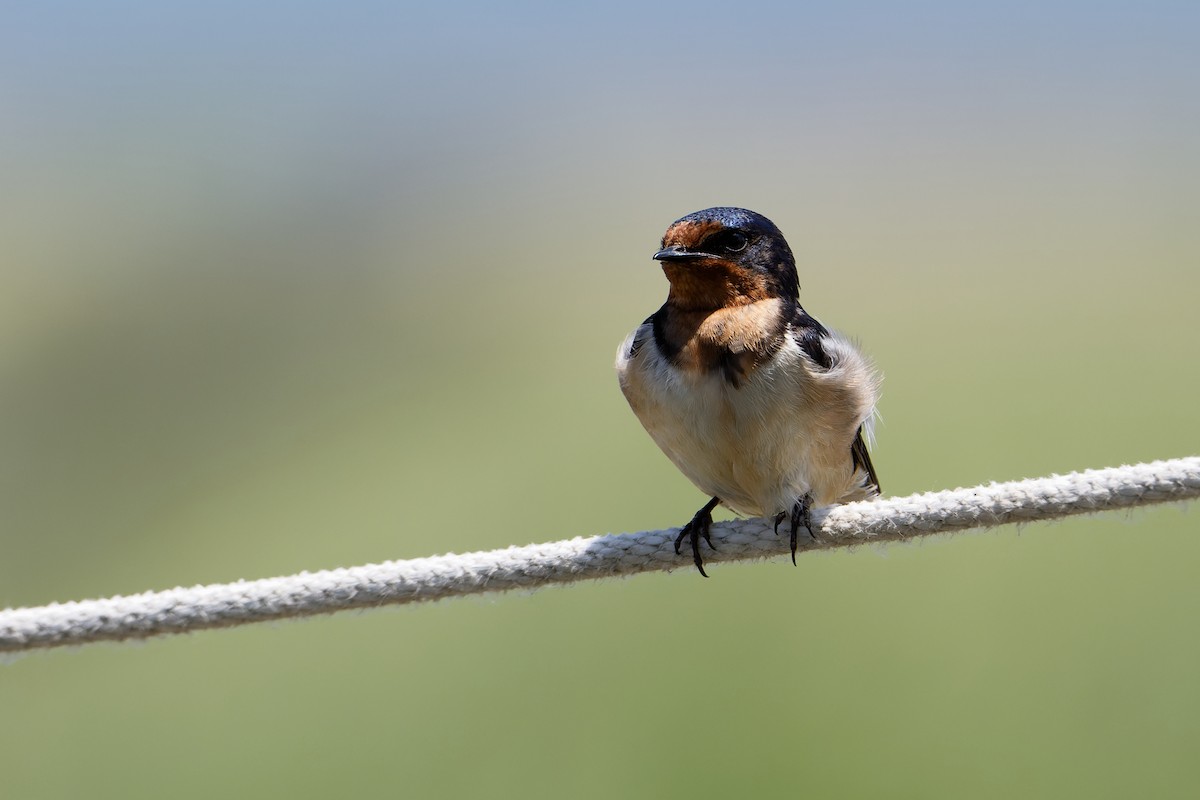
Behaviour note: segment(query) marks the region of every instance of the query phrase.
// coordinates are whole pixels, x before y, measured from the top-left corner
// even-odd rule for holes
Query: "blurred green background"
[[[859,338],[887,375],[875,460],[890,495],[1198,453],[1197,294],[1200,289],[1200,7],[1185,3],[1090,3],[604,4],[211,3],[200,5],[112,2],[10,6],[0,40],[0,608],[684,523],[703,500],[646,437],[618,392],[611,365],[617,342],[665,298],[666,283],[650,256],[671,220],[710,204],[746,205],[776,220],[797,251],[806,308]],[[206,798],[219,796],[768,797],[1194,797],[1200,786],[1198,521],[1177,506],[772,563],[672,574],[29,656],[0,667],[0,795],[6,798]]]

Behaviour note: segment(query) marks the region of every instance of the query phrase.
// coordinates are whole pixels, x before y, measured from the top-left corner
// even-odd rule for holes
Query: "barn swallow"
[[[660,263],[670,286],[666,303],[628,336],[618,350],[616,366],[621,389],[641,424],[676,467],[710,499],[682,529],[674,545],[679,555],[683,540],[689,538],[695,567],[706,577],[698,539],[703,536],[711,549],[711,512],[719,504],[745,516],[772,517],[776,534],[782,521],[789,520],[793,564],[801,526],[812,536],[811,509],[876,496],[881,487],[866,445],[879,391],[880,376],[853,342],[823,326],[800,306],[798,277],[793,253],[779,229],[762,215],[742,208],[714,207],[690,214],[671,224],[653,258]]]

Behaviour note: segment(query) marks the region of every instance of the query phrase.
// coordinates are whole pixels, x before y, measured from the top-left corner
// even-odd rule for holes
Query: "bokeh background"
[[[823,321],[856,335],[887,375],[875,459],[887,493],[900,494],[1198,453],[1200,223],[1200,5],[1168,2],[735,4],[689,3],[66,3],[9,5],[0,43],[0,608],[680,524],[703,502],[646,437],[619,394],[610,364],[618,341],[662,302],[667,285],[650,256],[671,220],[710,204],[746,205],[776,220],[799,255],[804,304]],[[715,569],[707,582],[690,570],[553,590],[34,655],[0,666],[0,793],[6,798],[413,797],[1194,797],[1200,786],[1198,518],[1168,507],[898,546]]]

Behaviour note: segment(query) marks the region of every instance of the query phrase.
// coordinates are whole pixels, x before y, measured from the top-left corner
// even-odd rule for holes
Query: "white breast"
[[[685,372],[672,365],[660,352],[648,322],[632,333],[620,346],[616,364],[621,388],[639,420],[671,461],[705,494],[720,498],[725,505],[745,515],[766,516],[789,510],[798,499],[809,493],[818,506],[867,497],[864,473],[853,466],[850,449],[860,425],[870,422],[878,395],[878,376],[851,342],[833,333],[822,341],[833,365],[826,371],[812,361],[789,336],[777,352],[734,387],[719,371]]]

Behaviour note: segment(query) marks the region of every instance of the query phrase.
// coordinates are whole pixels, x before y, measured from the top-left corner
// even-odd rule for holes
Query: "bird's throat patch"
[[[729,307],[746,305],[770,299],[772,294],[765,276],[729,260],[714,258],[663,262],[663,270],[670,283],[668,302],[682,309],[714,311]]]

